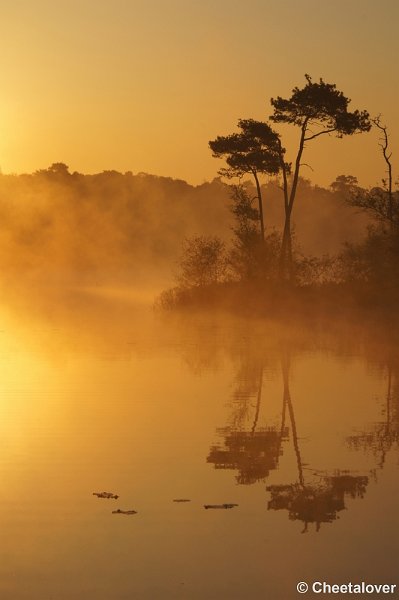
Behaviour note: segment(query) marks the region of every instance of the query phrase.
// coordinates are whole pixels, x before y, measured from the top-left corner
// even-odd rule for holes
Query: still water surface
[[[397,583],[398,524],[399,355],[393,345],[376,343],[372,334],[351,331],[347,325],[326,333],[323,328],[200,316],[164,317],[134,307],[126,300],[73,294],[65,303],[56,299],[33,307],[4,307],[0,317],[1,418],[0,423],[0,522],[2,534],[0,561],[0,597],[6,600],[249,599],[297,599],[297,581]],[[205,510],[203,504],[238,503],[233,509]],[[111,491],[121,496],[116,500],[95,498],[95,491]],[[136,515],[111,514],[117,509],[138,511]],[[173,503],[178,497],[192,500],[185,503]]]

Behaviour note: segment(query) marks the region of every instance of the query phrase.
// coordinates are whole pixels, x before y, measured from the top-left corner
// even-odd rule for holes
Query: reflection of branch
[[[295,417],[289,389],[289,374],[290,362],[288,356],[284,356],[282,360],[282,369],[284,389],[283,395],[283,399],[284,405],[288,406],[291,424],[294,447],[295,452],[297,461],[300,486],[304,487],[304,480],[301,457],[299,448]]]
[[[259,382],[257,397],[256,411],[255,413],[253,425],[251,430],[252,436],[255,432],[255,431],[258,421],[260,409],[262,391],[263,377],[263,364],[260,369]]]
[[[289,518],[293,520],[300,520],[305,524],[302,533],[307,533],[309,523],[314,523],[318,533],[322,523],[331,523],[337,519],[337,514],[346,508],[345,503],[346,497],[354,498],[363,498],[369,481],[368,476],[354,476],[349,473],[337,471],[332,475],[324,475],[319,483],[303,486],[297,483],[285,485],[273,485],[266,488],[271,494],[271,499],[268,504],[268,509],[277,510],[289,510]]]
[[[387,433],[388,435],[390,431],[391,409],[391,396],[392,374],[392,369],[391,365],[389,365],[388,370],[388,380],[387,401]]]
[[[375,423],[371,429],[352,435],[347,438],[347,442],[352,449],[366,451],[371,450],[377,462],[377,468],[383,470],[385,463],[387,454],[395,444],[399,444],[399,424],[397,418],[397,406],[396,388],[393,389],[395,372],[390,361],[387,362],[387,387],[385,397],[385,410],[383,407],[381,421]]]
[[[386,401],[386,421],[385,432],[387,439],[389,439],[390,433],[391,409],[391,396],[392,374],[392,368],[390,363],[388,369],[388,383]],[[382,444],[382,449],[381,458],[379,466],[381,469],[384,467],[386,456],[387,448],[387,444]]]
[[[285,394],[283,394],[283,400],[282,417],[280,435],[280,440],[282,441],[284,433],[285,428],[286,412],[286,406],[287,404]]]

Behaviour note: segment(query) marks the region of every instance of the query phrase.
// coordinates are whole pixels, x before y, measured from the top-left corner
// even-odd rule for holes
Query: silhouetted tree
[[[358,181],[356,177],[351,175],[339,175],[331,184],[330,186],[333,192],[339,194],[343,195],[345,197],[352,193],[358,189]]]
[[[198,236],[184,240],[183,245],[183,256],[180,265],[180,273],[178,279],[181,285],[186,288],[206,286],[223,281],[226,275],[227,265],[224,242],[216,236]]]
[[[236,221],[233,227],[234,236],[233,245],[229,255],[229,260],[234,274],[240,280],[268,279],[275,278],[277,272],[279,248],[281,243],[279,233],[273,231],[261,238],[257,225],[259,218],[259,212],[253,205],[254,198],[249,194],[247,186],[241,184],[230,186],[232,202],[231,210]]]
[[[376,226],[370,227],[366,239],[361,243],[356,245],[348,243],[343,256],[343,265],[347,272],[346,279],[363,281],[381,294],[389,290],[389,297],[393,297],[391,292],[398,288],[399,260],[399,191],[394,192],[391,158],[392,154],[389,148],[389,140],[387,126],[381,124],[381,117],[373,119],[374,124],[382,133],[379,143],[384,160],[387,166],[387,178],[382,178],[382,187],[376,187],[369,189],[354,188],[345,200],[352,206],[358,208],[372,216],[376,222]]]
[[[48,169],[43,169],[36,172],[36,175],[43,175],[55,178],[61,179],[72,176],[69,172],[69,168],[66,164],[61,162],[53,163]]]
[[[393,215],[394,211],[393,202],[392,175],[392,167],[391,160],[392,152],[390,152],[389,147],[388,130],[386,125],[382,125],[381,120],[381,115],[372,120],[374,124],[382,133],[382,137],[379,144],[385,161],[387,166],[387,174],[388,178],[387,180],[383,179],[383,183],[387,191],[388,211],[388,217],[390,221],[391,225],[393,225]]]
[[[340,257],[341,281],[348,282],[352,284],[360,284],[363,300],[365,299],[364,292],[371,293],[370,298],[374,304],[378,297],[383,298],[385,303],[396,302],[397,298],[399,275],[399,237],[392,235],[390,231],[381,226],[370,227],[366,238],[358,244],[347,243],[343,252]]]
[[[379,143],[384,160],[387,166],[387,178],[382,178],[382,187],[376,187],[366,190],[358,188],[354,188],[349,195],[347,199],[348,203],[369,213],[384,226],[386,226],[393,233],[397,233],[399,229],[399,193],[393,191],[393,184],[392,165],[391,161],[392,153],[389,148],[389,139],[387,126],[381,124],[381,118],[380,116],[372,120],[374,124],[382,133]]]
[[[302,158],[306,143],[324,135],[334,134],[339,137],[369,130],[371,126],[368,111],[360,111],[348,112],[348,106],[350,101],[342,92],[337,90],[335,84],[329,84],[320,79],[318,83],[314,83],[309,75],[305,75],[307,82],[303,88],[294,87],[290,98],[286,99],[279,96],[270,100],[275,112],[269,118],[276,123],[288,123],[299,127],[301,131],[291,186],[289,191],[284,161],[280,161],[283,167],[283,178],[285,213],[285,220],[281,252],[281,271],[283,276],[288,275],[292,279],[292,254],[291,221],[292,212],[296,196],[300,171],[302,164]]]
[[[259,213],[260,230],[263,241],[265,237],[265,231],[262,194],[259,178],[259,174],[275,174],[279,172],[284,151],[281,146],[278,136],[267,123],[249,119],[245,120],[241,119],[237,122],[241,131],[227,136],[218,136],[215,140],[208,142],[214,157],[225,159],[229,168],[220,170],[220,174],[229,177],[241,177],[247,173],[252,175],[256,184]]]
[[[393,192],[389,196],[387,190],[381,187],[374,187],[368,190],[359,188],[348,195],[347,202],[352,206],[360,209],[368,213],[384,227],[389,230],[394,231],[399,229],[399,192]]]

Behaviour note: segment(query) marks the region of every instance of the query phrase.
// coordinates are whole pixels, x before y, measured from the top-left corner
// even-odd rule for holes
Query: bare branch
[[[388,152],[389,143],[388,130],[387,126],[381,124],[381,115],[379,115],[375,118],[371,120],[377,128],[383,133],[380,139],[379,147],[381,148],[384,159],[387,165],[388,183],[388,193],[389,215],[392,221],[394,207],[393,206],[392,181],[392,165],[390,160],[393,152]]]

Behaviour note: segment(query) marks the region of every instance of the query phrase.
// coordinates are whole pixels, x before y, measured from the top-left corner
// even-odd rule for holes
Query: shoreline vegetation
[[[303,88],[294,87],[290,98],[271,98],[273,112],[268,122],[240,118],[237,132],[211,140],[209,146],[215,158],[223,159],[227,166],[218,171],[221,177],[236,181],[228,186],[233,223],[233,239],[229,245],[219,236],[199,235],[185,240],[174,287],[164,291],[156,301],[160,309],[205,308],[223,307],[235,312],[252,313],[258,315],[334,313],[349,315],[354,309],[365,314],[372,312],[389,312],[393,319],[399,298],[399,193],[394,188],[388,129],[379,116],[372,118],[366,110],[349,112],[350,100],[332,84],[322,81],[314,82],[309,75],[305,75],[306,83]],[[379,133],[379,150],[386,167],[386,176],[381,186],[368,189],[360,188],[356,176],[339,175],[330,187],[330,193],[340,195],[341,202],[369,220],[362,238],[350,231],[340,249],[320,255],[304,252],[301,246],[304,240],[295,232],[294,221],[303,209],[300,201],[301,171],[307,146],[317,142],[317,138],[325,135],[339,138],[368,132],[373,126]],[[265,217],[267,198],[260,177],[273,179],[281,190],[280,201],[284,209],[278,225],[269,226]],[[299,139],[293,163],[287,162],[282,135],[271,126],[288,124],[299,128]],[[345,213],[337,215],[340,224],[345,228]],[[315,229],[319,225],[316,217],[313,222]],[[312,219],[311,209],[307,218]],[[323,231],[328,235],[328,226]]]
[[[184,181],[142,173],[107,171],[90,175],[70,171],[66,164],[59,162],[31,174],[12,175],[0,174],[0,207],[2,222],[0,233],[0,272],[3,290],[22,292],[27,287],[34,298],[34,290],[97,289],[130,288],[153,296],[165,287],[154,303],[161,310],[223,309],[237,314],[270,317],[338,315],[351,319],[356,313],[367,316],[387,313],[390,323],[395,322],[399,293],[399,189],[394,177],[388,129],[381,116],[371,117],[366,110],[349,110],[350,100],[332,84],[305,75],[305,86],[293,88],[290,98],[275,97],[271,101],[272,113],[266,122],[240,118],[236,132],[211,139],[208,145],[214,157],[225,162],[214,181],[193,186]],[[338,175],[328,188],[315,185],[303,177],[307,148],[324,136],[339,138],[334,143],[345,144],[345,137],[358,134],[365,135],[372,129],[376,132],[376,160],[381,164],[382,180],[380,187],[363,188],[354,175]],[[296,128],[298,135],[297,148],[285,148],[283,135],[277,130],[280,125]],[[174,264],[175,285],[169,288]]]
[[[343,327],[349,320],[352,325],[361,328],[365,325],[384,336],[399,338],[399,320],[397,316],[399,297],[398,290],[388,296],[381,295],[380,291],[369,286],[346,284],[324,284],[320,286],[260,286],[256,284],[243,284],[239,282],[229,282],[188,289],[177,287],[166,290],[159,295],[154,304],[154,310],[166,313],[171,312],[200,315],[210,311],[216,314],[230,314],[237,317],[272,320],[287,325],[295,325],[300,321],[310,327],[318,323],[327,321],[333,326]]]

